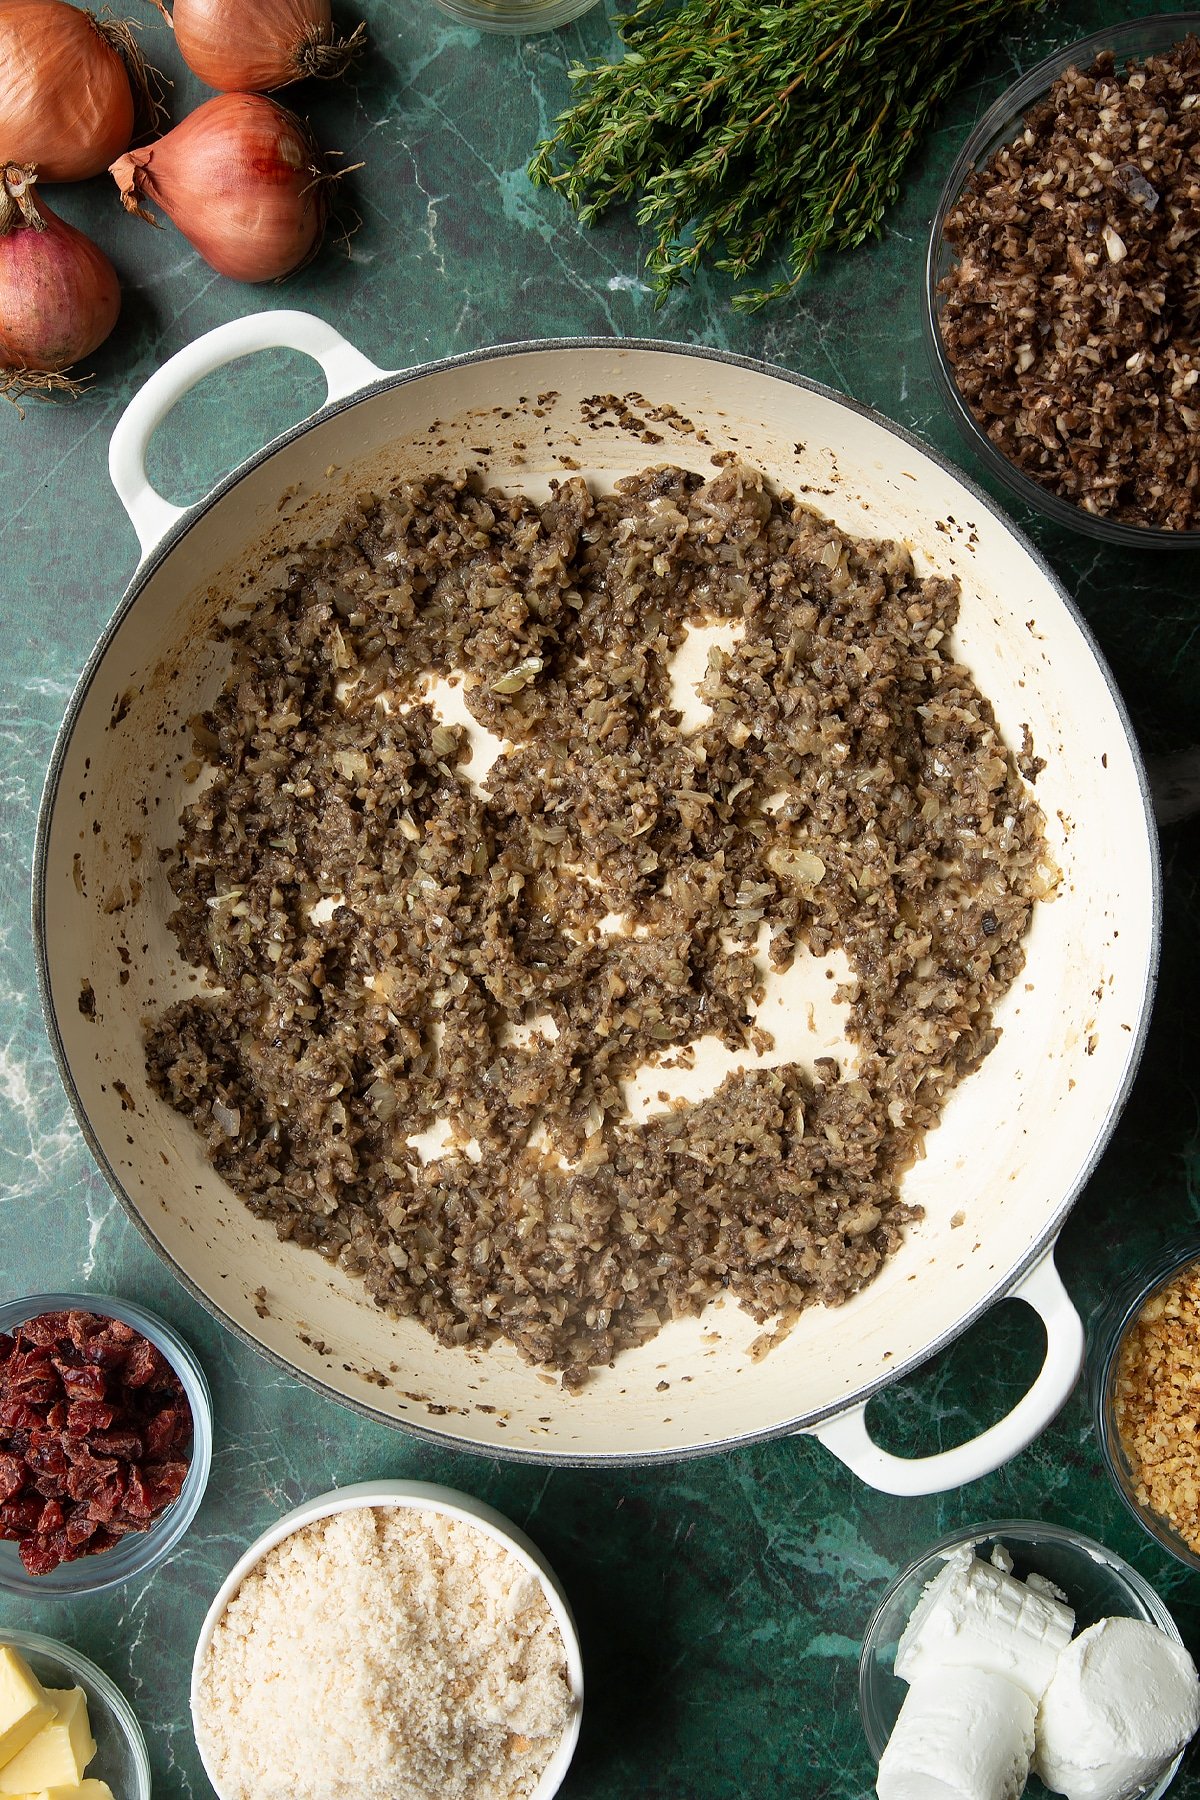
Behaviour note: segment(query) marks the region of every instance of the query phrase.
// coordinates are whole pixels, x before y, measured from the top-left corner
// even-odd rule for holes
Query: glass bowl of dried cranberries
[[[136,1304],[106,1296],[42,1294],[0,1304],[0,1590],[63,1596],[97,1591],[146,1573],[173,1551],[194,1518],[207,1484],[212,1452],[211,1400],[203,1370],[189,1346],[168,1324]]]

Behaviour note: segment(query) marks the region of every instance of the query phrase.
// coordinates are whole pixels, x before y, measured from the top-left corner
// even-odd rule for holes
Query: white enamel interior
[[[397,382],[321,419],[255,464],[189,524],[167,555],[139,579],[63,729],[53,809],[43,826],[42,919],[48,1013],[95,1151],[164,1256],[231,1323],[298,1371],[377,1414],[498,1452],[577,1460],[674,1454],[821,1420],[929,1353],[1004,1292],[1054,1234],[1111,1124],[1135,1060],[1155,966],[1155,856],[1139,764],[1101,665],[1049,575],[995,513],[920,449],[828,395],[716,358],[617,344],[506,351]],[[958,644],[1014,748],[1025,725],[1047,766],[1035,786],[1063,879],[1058,897],[1035,913],[1025,975],[1000,1007],[1001,1044],[958,1092],[905,1188],[926,1214],[875,1283],[840,1310],[813,1309],[765,1356],[750,1355],[760,1329],[732,1303],[719,1303],[597,1374],[577,1397],[503,1347],[479,1354],[442,1349],[417,1326],[388,1319],[319,1256],[276,1241],[209,1169],[187,1124],[150,1094],[142,1071],[141,1022],[192,982],[164,922],[173,905],[158,853],[173,840],[192,744],[188,722],[213,696],[224,666],[209,629],[232,597],[253,592],[264,560],[328,520],[351,492],[382,478],[471,464],[493,481],[544,494],[548,479],[580,466],[600,483],[668,458],[711,473],[713,452],[733,449],[856,533],[906,539],[921,566],[962,578]],[[610,393],[677,408],[688,427],[605,414],[588,425],[581,401]],[[95,1016],[79,1005],[90,983]]]

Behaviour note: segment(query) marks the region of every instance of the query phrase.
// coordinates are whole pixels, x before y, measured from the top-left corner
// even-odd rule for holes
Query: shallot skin
[[[60,0],[4,0],[0,7],[0,156],[23,164],[36,165],[41,183],[83,180],[101,173],[128,144],[134,131],[135,104],[125,63],[90,14]]]
[[[319,150],[303,121],[263,95],[238,93],[217,96],[200,106],[157,142],[122,155],[110,169],[127,209],[150,219],[140,202],[145,199],[159,206],[213,269],[235,280],[254,283],[281,279],[309,260],[321,242],[328,216],[326,193],[329,179]]]
[[[0,392],[6,387],[3,371],[58,373],[97,348],[111,334],[120,312],[121,298],[117,275],[107,256],[87,236],[56,216],[40,198],[38,208],[45,230],[21,227],[0,236]]]
[[[174,0],[172,18],[178,47],[186,64],[204,83],[220,91],[265,92],[310,76],[328,77],[342,73],[362,41],[362,27],[347,40],[336,40],[329,0],[262,0],[252,9],[242,0]]]

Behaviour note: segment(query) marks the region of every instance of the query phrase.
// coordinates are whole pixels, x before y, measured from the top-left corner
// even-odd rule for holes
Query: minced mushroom
[[[709,480],[670,466],[644,471],[602,497],[573,476],[544,504],[437,475],[358,502],[328,540],[290,555],[279,592],[231,632],[234,671],[202,725],[213,778],[186,807],[171,871],[180,948],[213,984],[159,1014],[146,1038],[152,1084],[205,1134],[211,1160],[257,1216],[361,1278],[381,1306],[419,1319],[448,1346],[506,1339],[569,1382],[726,1291],[762,1322],[816,1301],[837,1305],[873,1277],[913,1216],[900,1184],[951,1090],[994,1044],[993,1005],[1024,965],[1021,938],[1048,882],[1041,819],[983,698],[952,650],[957,584],[917,573],[905,547],[844,537],[811,509],[772,494],[759,473],[730,465]],[[845,990],[853,1065],[763,1066],[761,933],[776,967],[841,948],[856,978]],[[708,1036],[748,1057],[710,1096],[637,1120],[625,1108],[621,1083]],[[737,641],[704,676],[708,721],[687,733],[672,706],[670,664],[690,625],[737,621]],[[480,790],[467,776],[468,732],[446,734],[428,700],[430,679],[458,677],[469,713],[502,747]],[[438,1127],[442,1146],[424,1162],[411,1140]]]
[[[987,436],[1023,473],[1087,512],[1132,524],[1181,531],[1200,531],[1200,327],[1198,323],[1196,261],[1200,248],[1200,39],[1192,34],[1168,51],[1117,71],[1112,53],[1102,54],[1086,71],[1068,68],[1026,118],[1020,134],[971,176],[945,222],[945,236],[957,259],[940,285],[939,329],[959,389]]]

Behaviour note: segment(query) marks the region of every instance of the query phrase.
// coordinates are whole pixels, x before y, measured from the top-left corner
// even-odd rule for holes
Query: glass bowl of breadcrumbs
[[[1098,1436],[1106,1465],[1124,1501],[1147,1532],[1164,1548],[1191,1568],[1200,1570],[1200,1239],[1192,1238],[1184,1246],[1176,1245],[1147,1265],[1113,1298],[1101,1319],[1092,1395]]]

